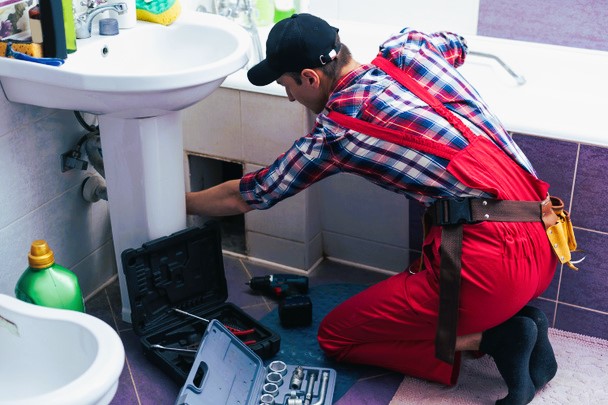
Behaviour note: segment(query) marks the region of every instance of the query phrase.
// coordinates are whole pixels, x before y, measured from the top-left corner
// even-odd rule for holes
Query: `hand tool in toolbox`
[[[245,329],[247,330],[240,329],[227,325],[225,325],[227,329],[237,337],[246,336],[255,333],[255,328]],[[184,315],[186,315],[204,322],[209,323],[211,322],[207,319],[176,308],[173,308],[173,310]],[[244,340],[243,342],[247,345],[255,344],[257,342],[254,340]]]
[[[132,311],[131,315],[133,329],[140,339],[145,356],[158,366],[180,385],[184,383],[193,363],[196,353],[209,323],[200,320],[215,320],[229,326],[237,334],[235,338],[247,342],[249,348],[262,358],[267,359],[277,353],[280,347],[280,336],[250,316],[237,306],[226,301],[228,296],[227,284],[224,269],[219,225],[215,222],[210,222],[201,227],[193,227],[143,244],[141,248],[124,250],[121,255]]]
[[[332,405],[337,372],[330,368],[309,367],[305,365],[288,365],[281,361],[272,361],[266,368],[261,358],[217,320],[211,320],[199,347],[191,370],[176,400],[176,405],[204,405],[229,404],[256,405],[261,404],[292,405]]]
[[[278,310],[280,322],[283,327],[309,326],[312,322],[312,300],[306,295],[308,291],[308,277],[290,274],[270,274],[272,275],[258,276],[254,277],[247,283],[253,291],[258,292],[271,297],[279,299],[279,306]]]

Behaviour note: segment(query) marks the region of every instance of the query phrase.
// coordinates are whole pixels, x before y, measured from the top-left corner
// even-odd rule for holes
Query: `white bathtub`
[[[494,38],[465,34],[471,52],[491,54],[499,58],[525,79],[525,84],[519,85],[495,60],[471,54],[459,69],[465,78],[470,81],[509,131],[561,140],[571,141],[606,147],[608,143],[604,124],[605,104],[604,96],[608,91],[608,52]],[[342,41],[349,46],[354,58],[361,63],[368,63],[376,55],[379,45],[392,33],[398,32],[402,27],[341,20],[327,19],[331,24],[339,28]],[[248,82],[245,71],[241,70],[227,77],[221,87],[286,97],[284,88],[275,83],[261,87],[253,86]],[[271,27],[265,27],[259,30],[263,48]]]
[[[124,348],[118,335],[110,326],[93,316],[73,311],[42,307],[20,301],[13,297],[0,294],[0,405],[23,405],[27,404],[46,405],[56,404],[67,405],[108,404],[116,393],[119,377],[123,368],[125,356]]]

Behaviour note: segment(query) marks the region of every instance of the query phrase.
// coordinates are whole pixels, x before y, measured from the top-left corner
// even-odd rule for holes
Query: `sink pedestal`
[[[122,317],[130,323],[131,311],[125,276],[122,269],[121,254],[126,248],[139,248],[145,242],[174,233],[186,227],[186,222],[183,139],[179,112],[205,98],[221,85],[225,78],[247,64],[250,41],[248,33],[236,23],[222,16],[183,9],[177,20],[168,26],[138,20],[135,28],[120,31],[120,35],[110,36],[95,35],[78,41],[78,51],[70,55],[62,66],[57,67],[10,58],[0,58],[0,83],[8,101],[50,108],[80,111],[98,115],[102,146],[114,245],[122,298]]]
[[[185,188],[181,112],[175,112],[150,118],[125,119],[104,115],[99,116],[99,123],[113,239],[121,293],[123,321],[131,322],[131,310],[125,276],[122,266],[121,253],[127,248],[139,248],[144,243],[163,236],[167,236],[186,227]]]

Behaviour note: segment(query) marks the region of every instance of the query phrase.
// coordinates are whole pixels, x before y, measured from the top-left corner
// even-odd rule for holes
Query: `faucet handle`
[[[89,9],[92,9],[97,7],[98,6],[107,2],[107,0],[82,0],[80,3],[81,6],[86,6],[88,10]]]

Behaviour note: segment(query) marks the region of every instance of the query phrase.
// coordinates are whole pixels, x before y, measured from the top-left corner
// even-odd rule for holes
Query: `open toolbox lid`
[[[258,404],[259,392],[265,377],[265,369],[262,359],[252,351],[240,340],[230,333],[226,327],[216,320],[211,320],[198,349],[194,363],[185,384],[180,391],[176,403],[180,405],[191,404],[201,405],[224,404]]]
[[[228,296],[227,284],[224,272],[220,230],[217,222],[208,222],[202,227],[194,227],[179,231],[169,236],[156,239],[146,243],[137,249],[128,249],[122,252],[121,258],[128,288],[133,329],[141,337],[175,322],[177,318],[171,315],[171,308],[177,307],[187,310],[191,308],[212,308],[225,302]]]

